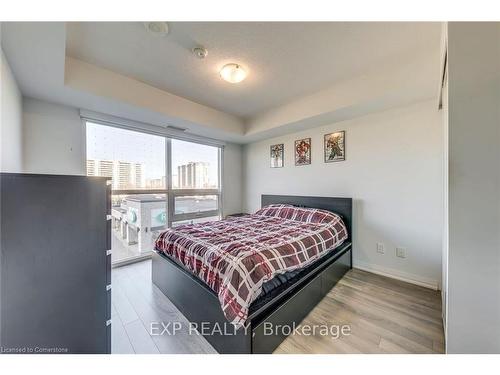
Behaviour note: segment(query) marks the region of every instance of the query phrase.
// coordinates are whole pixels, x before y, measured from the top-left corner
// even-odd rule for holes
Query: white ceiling
[[[66,28],[66,55],[73,57],[143,82],[160,89],[227,113],[248,119],[268,110],[387,65],[392,65],[400,59],[405,61],[429,52],[439,50],[440,23],[342,23],[338,22],[322,23],[266,23],[176,22],[170,23],[170,34],[165,37],[156,37],[149,34],[140,22],[122,23],[105,22],[101,23],[67,23]],[[249,72],[248,78],[242,83],[234,85],[221,80],[218,74],[220,67],[228,62],[235,62],[243,65]],[[198,60],[190,50],[199,43],[209,50],[206,60]]]

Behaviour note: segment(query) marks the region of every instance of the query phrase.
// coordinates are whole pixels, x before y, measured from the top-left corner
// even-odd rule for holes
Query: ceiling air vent
[[[184,132],[188,129],[184,128],[171,125],[167,125],[165,128],[169,130],[180,131],[180,132]]]

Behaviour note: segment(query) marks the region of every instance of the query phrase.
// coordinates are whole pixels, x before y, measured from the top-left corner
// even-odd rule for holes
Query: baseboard
[[[366,263],[355,259],[353,261],[353,267],[369,272],[384,276],[406,282],[424,287],[435,290],[439,290],[439,281],[400,271],[389,268],[383,267],[378,265]]]
[[[112,263],[112,268],[116,268],[124,266],[152,258],[152,250],[151,252],[144,254],[139,255],[124,259],[125,260],[116,261]]]
[[[444,290],[441,290],[442,302],[442,323],[443,321],[444,338],[445,352],[447,355],[447,318],[445,312],[447,310],[446,301],[446,294]]]

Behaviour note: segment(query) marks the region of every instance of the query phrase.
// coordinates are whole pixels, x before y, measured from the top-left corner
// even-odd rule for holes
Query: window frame
[[[107,120],[103,121],[98,118],[85,117],[81,115],[82,123],[84,124],[85,144],[85,166],[87,158],[87,142],[86,131],[87,123],[91,123],[103,126],[113,127],[158,136],[164,137],[165,141],[165,170],[167,185],[165,189],[136,189],[114,190],[110,191],[112,195],[156,194],[166,194],[167,228],[172,228],[173,222],[183,221],[216,216],[221,219],[223,215],[223,163],[224,143],[219,142],[207,138],[205,143],[199,136],[190,137],[185,134],[176,135],[170,132],[158,130],[152,130],[148,127],[156,127],[148,124],[147,128],[140,126],[131,126],[128,120],[126,126],[120,122],[115,122]],[[218,153],[218,187],[214,189],[181,189],[172,187],[172,139],[199,144],[216,148]],[[214,195],[217,197],[217,209],[215,210],[178,214],[175,213],[175,197],[182,196],[203,196]]]

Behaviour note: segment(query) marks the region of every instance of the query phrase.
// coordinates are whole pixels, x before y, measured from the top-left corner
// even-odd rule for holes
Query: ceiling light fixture
[[[149,33],[156,36],[166,36],[169,32],[169,27],[167,22],[144,22],[144,26]]]
[[[238,83],[242,81],[246,78],[247,74],[245,70],[241,67],[241,65],[233,63],[230,63],[230,64],[223,65],[225,66],[220,70],[220,76],[226,81],[232,83]]]

